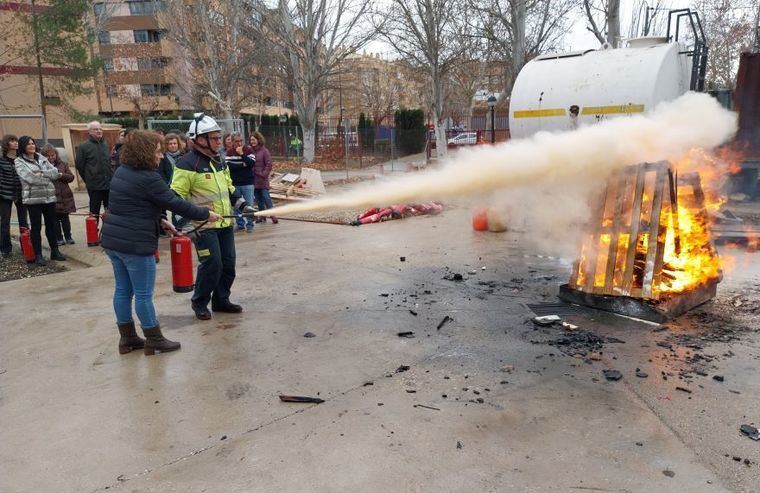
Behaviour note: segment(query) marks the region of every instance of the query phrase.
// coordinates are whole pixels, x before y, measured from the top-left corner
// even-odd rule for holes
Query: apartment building
[[[158,15],[166,8],[162,0],[112,0],[93,3],[95,27],[98,33],[96,51],[103,61],[103,73],[95,90],[99,113],[106,115],[129,113],[144,117],[156,112],[173,112],[193,109],[195,103],[176,81],[181,72],[178,68],[174,48],[166,39],[166,32],[160,26]]]

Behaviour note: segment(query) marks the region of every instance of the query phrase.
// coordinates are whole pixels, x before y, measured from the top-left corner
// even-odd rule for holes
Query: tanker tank
[[[679,42],[668,42],[668,37],[644,37],[630,40],[626,48],[591,50],[539,56],[526,64],[518,75],[511,94],[509,119],[511,138],[526,138],[540,131],[571,131],[581,125],[595,123],[605,119],[648,112],[660,102],[674,100],[689,90],[692,68],[692,58],[689,51]]]

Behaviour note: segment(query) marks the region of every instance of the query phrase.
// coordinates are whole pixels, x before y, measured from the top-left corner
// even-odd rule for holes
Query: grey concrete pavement
[[[651,326],[599,313],[577,318],[596,333],[625,339],[626,343],[605,348],[602,360],[588,364],[538,340],[524,303],[553,300],[559,283],[569,275],[569,262],[537,254],[520,234],[478,234],[470,231],[468,211],[454,209],[436,217],[422,217],[357,228],[292,222],[258,225],[253,234],[237,234],[238,272],[232,298],[246,307],[242,315],[216,314],[211,322],[197,322],[189,308],[189,295],[172,293],[168,260],[159,264],[155,301],[165,335],[182,343],[181,351],[148,357],[136,352],[119,356],[110,299],[113,288],[110,265],[0,284],[1,331],[0,368],[0,491],[590,491],[753,491],[760,478],[758,444],[738,435],[738,425],[758,419],[758,334],[749,330],[740,340],[713,344],[709,350],[718,354],[732,349],[736,356],[714,362],[728,380],[723,386],[707,378],[688,395],[673,389],[679,382],[660,380],[657,369],[665,367]],[[747,291],[760,283],[756,257],[749,257],[741,278],[725,280],[720,292]],[[283,404],[278,394],[318,395],[327,401],[319,405]],[[622,382],[605,382],[600,371],[613,366],[625,373]],[[448,268],[466,274],[463,283],[443,280]],[[647,366],[651,377],[643,381],[630,374],[637,366]],[[732,460],[726,453],[752,459],[750,467]],[[415,331],[414,339],[398,338],[401,330]],[[435,328],[446,314],[454,319],[439,330]]]

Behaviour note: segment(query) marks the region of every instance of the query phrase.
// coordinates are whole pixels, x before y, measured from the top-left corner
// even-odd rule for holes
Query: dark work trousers
[[[90,214],[98,216],[100,212],[101,203],[104,210],[108,209],[109,190],[88,190],[89,200],[89,208]]]
[[[56,229],[56,235],[58,240],[71,239],[71,225],[69,215],[68,213],[56,213],[56,217],[58,222],[58,226]]]
[[[12,200],[0,199],[0,253],[5,254],[11,253],[12,249],[12,245],[10,235],[11,228],[10,227],[12,207],[14,203]],[[20,201],[16,202],[17,218],[19,227],[29,228],[27,218],[27,209]]]
[[[194,292],[192,299],[193,307],[206,308],[210,300],[212,304],[212,309],[229,303],[231,288],[236,275],[235,268],[236,257],[233,227],[229,226],[224,228],[211,228],[200,233],[195,243],[199,262]]]
[[[56,217],[55,202],[48,204],[29,204],[27,207],[29,213],[31,226],[31,240],[35,254],[42,255],[41,240],[42,220],[44,216],[45,230],[45,234],[51,251],[56,250],[57,246],[56,230],[58,225]]]

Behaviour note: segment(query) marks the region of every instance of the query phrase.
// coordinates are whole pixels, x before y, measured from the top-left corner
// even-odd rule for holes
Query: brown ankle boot
[[[130,352],[135,349],[140,349],[144,347],[145,341],[137,335],[135,328],[134,322],[130,322],[125,324],[118,324],[117,323],[120,335],[119,346],[118,346],[120,354],[125,354]]]
[[[181,346],[179,342],[170,341],[163,336],[160,329],[160,325],[153,328],[144,328],[143,331],[146,337],[144,349],[144,355],[154,355],[156,351],[161,352],[168,352],[178,350]]]

